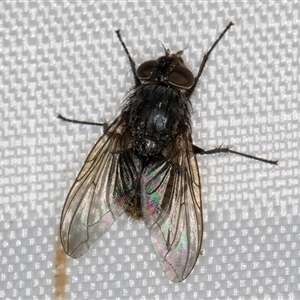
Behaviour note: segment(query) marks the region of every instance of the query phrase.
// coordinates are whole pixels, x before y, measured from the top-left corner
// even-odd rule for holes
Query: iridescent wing
[[[60,229],[63,248],[68,255],[74,258],[82,256],[97,239],[106,232],[116,219],[124,210],[135,192],[135,187],[137,180],[137,169],[140,163],[137,158],[126,151],[129,147],[130,143],[130,137],[127,133],[127,127],[126,122],[121,114],[102,136],[92,149],[87,158],[69,193],[65,202],[61,217],[61,225]]]
[[[172,144],[165,151],[165,157],[150,162],[144,170],[141,185],[141,192],[142,206],[145,222],[149,230],[152,242],[163,270],[167,277],[174,282],[179,282],[184,280],[191,272],[196,262],[201,250],[203,227],[201,199],[201,190],[199,172],[196,158],[194,153],[189,128],[182,135],[178,135]]]

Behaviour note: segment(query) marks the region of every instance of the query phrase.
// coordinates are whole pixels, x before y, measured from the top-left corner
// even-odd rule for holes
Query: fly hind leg
[[[195,154],[205,155],[206,154],[226,153],[231,153],[235,154],[248,158],[260,161],[266,163],[276,165],[278,164],[278,161],[270,160],[265,159],[261,158],[251,155],[235,151],[230,149],[230,147],[220,147],[210,150],[205,150],[195,145],[193,145],[193,147]]]

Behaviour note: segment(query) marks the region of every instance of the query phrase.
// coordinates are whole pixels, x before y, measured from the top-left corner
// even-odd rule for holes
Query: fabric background
[[[184,49],[184,60],[195,75],[203,56],[231,19],[235,24],[213,52],[192,101],[195,112],[193,116],[193,138],[195,143],[206,150],[223,144],[233,146],[234,150],[280,161],[277,167],[233,155],[202,156],[198,158],[201,175],[205,230],[202,248],[203,252],[190,276],[182,283],[174,284],[165,277],[156,258],[147,230],[143,223],[133,222],[123,215],[111,228],[83,257],[77,260],[67,258],[66,279],[66,294],[59,296],[71,299],[300,299],[299,256],[299,115],[299,22],[300,6],[298,1],[276,2],[160,2],[5,2],[0,2],[0,162],[0,299],[54,299],[56,269],[64,267],[55,262],[56,244],[61,213],[65,198],[89,151],[103,132],[98,126],[82,126],[64,122],[56,118],[58,113],[81,120],[98,121],[111,121],[118,115],[124,95],[133,83],[129,63],[114,31],[119,28],[129,50],[138,65],[146,60],[154,59],[163,54],[162,42],[173,51]]]

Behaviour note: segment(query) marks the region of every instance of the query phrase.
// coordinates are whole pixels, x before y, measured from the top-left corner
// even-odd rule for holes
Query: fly
[[[193,144],[191,136],[191,104],[190,100],[212,51],[233,24],[231,21],[209,50],[204,56],[196,77],[192,73],[185,65],[182,57],[183,51],[171,53],[169,49],[165,49],[165,54],[157,59],[144,62],[136,69],[135,64],[121,36],[120,31],[115,31],[128,57],[134,79],[134,85],[127,95],[121,113],[111,125],[106,128],[104,133],[92,149],[67,196],[61,216],[60,232],[62,245],[66,253],[73,258],[79,258],[105,233],[123,212],[135,220],[143,220],[148,228],[151,240],[164,273],[172,282],[181,282],[190,274],[201,251],[203,232],[203,225],[200,178],[196,156],[198,154],[232,153],[276,165],[277,161],[268,160],[234,151],[227,147],[221,147],[207,151]],[[59,115],[60,119],[70,122],[106,126],[102,123],[83,122],[69,119]]]

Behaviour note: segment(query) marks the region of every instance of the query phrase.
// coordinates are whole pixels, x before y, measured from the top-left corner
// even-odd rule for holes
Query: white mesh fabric
[[[184,53],[184,59],[191,70],[196,73],[203,56],[231,19],[235,24],[213,52],[194,96],[193,137],[196,144],[207,150],[223,144],[233,146],[234,150],[280,161],[277,167],[232,155],[198,157],[201,176],[205,230],[203,252],[190,276],[180,284],[171,283],[162,272],[151,245],[147,230],[142,223],[128,221],[124,216],[79,260],[68,259],[65,299],[214,299],[218,298],[247,299],[300,299],[299,287],[299,104],[299,20],[300,6],[297,1],[261,3],[257,2],[216,2],[212,3],[180,2],[137,2],[41,2],[37,3],[0,2],[0,129],[1,133],[0,206],[0,299],[53,299],[54,281],[54,246],[64,200],[89,151],[102,133],[102,128],[65,123],[55,118],[59,112],[71,118],[94,121],[113,120],[120,111],[120,104],[126,92],[133,84],[129,62],[113,30],[119,29],[137,65],[146,60],[156,58],[163,53],[162,42],[173,51],[187,48]]]

